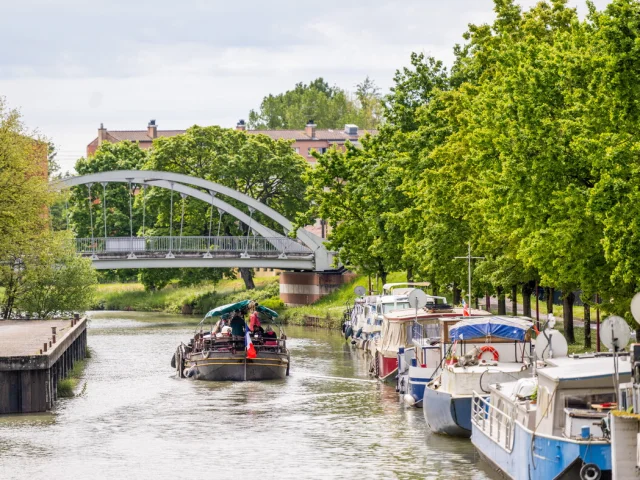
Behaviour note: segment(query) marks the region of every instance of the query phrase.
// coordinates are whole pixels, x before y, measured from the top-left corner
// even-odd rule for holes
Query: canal
[[[478,479],[489,478],[468,440],[452,439],[429,434],[420,410],[406,409],[398,401],[394,388],[369,380],[363,360],[342,339],[338,332],[300,327],[286,327],[292,359],[291,376],[282,382],[210,383],[176,379],[170,364],[171,355],[180,340],[186,342],[195,327],[182,316],[129,312],[90,312],[89,343],[92,354],[75,398],[61,400],[52,414],[0,417],[0,479],[185,478],[276,478],[280,479],[327,478],[409,478]]]

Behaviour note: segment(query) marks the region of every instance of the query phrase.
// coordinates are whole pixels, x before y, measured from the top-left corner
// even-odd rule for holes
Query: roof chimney
[[[153,139],[157,138],[157,127],[155,119],[153,119],[149,121],[148,128],[148,136]]]
[[[236,130],[243,131],[247,130],[246,129],[245,119],[240,119],[237,124],[236,126]]]
[[[315,139],[316,129],[316,124],[315,124],[313,119],[309,119],[305,128],[305,134],[310,137],[310,138]]]
[[[107,129],[105,128],[104,127],[102,122],[98,130],[98,145],[99,147],[102,143],[102,142],[106,140]]]

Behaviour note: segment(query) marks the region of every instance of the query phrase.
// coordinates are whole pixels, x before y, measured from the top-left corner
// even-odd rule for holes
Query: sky
[[[86,145],[95,138],[100,124],[111,130],[145,129],[150,119],[155,119],[159,129],[185,129],[194,124],[232,127],[252,109],[257,109],[264,95],[282,93],[300,82],[308,82],[320,76],[330,83],[350,91],[368,75],[385,94],[390,89],[394,72],[409,63],[410,52],[423,52],[451,64],[453,46],[461,41],[468,24],[490,23],[494,17],[492,0],[384,0],[353,1],[215,0],[21,0],[0,0],[0,96],[4,96],[9,106],[20,109],[26,125],[54,142],[63,171],[73,171],[74,162],[86,153]],[[587,10],[583,0],[570,0],[583,13]],[[520,0],[524,9],[534,5],[536,0]],[[605,7],[609,0],[594,0],[597,8]]]

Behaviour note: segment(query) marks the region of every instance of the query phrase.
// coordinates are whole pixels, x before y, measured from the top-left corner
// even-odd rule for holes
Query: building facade
[[[315,158],[311,155],[314,150],[324,154],[332,145],[342,150],[347,140],[357,145],[362,137],[368,134],[375,135],[377,130],[361,130],[355,125],[345,125],[343,129],[317,129],[312,119],[309,121],[304,130],[247,130],[244,120],[240,120],[235,127],[238,130],[244,131],[248,134],[263,134],[275,139],[293,140],[292,148],[310,163],[315,164]],[[186,130],[158,130],[156,120],[150,120],[146,130],[134,130],[114,131],[108,130],[101,124],[98,130],[98,135],[87,147],[87,156],[93,155],[101,144],[105,141],[116,143],[124,141],[137,142],[142,149],[147,149],[151,147],[154,139],[161,137],[169,137],[185,133]]]

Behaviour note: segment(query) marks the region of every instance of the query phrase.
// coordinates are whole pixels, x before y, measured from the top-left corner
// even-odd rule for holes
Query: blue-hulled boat
[[[423,410],[425,419],[433,432],[468,438],[471,434],[471,405],[474,391],[488,393],[488,386],[493,383],[511,381],[519,378],[531,376],[530,359],[532,350],[530,330],[533,324],[527,317],[509,317],[491,316],[476,318],[469,317],[452,325],[447,323],[443,328],[443,363],[438,376],[425,387],[423,401]]]
[[[588,358],[582,356],[548,359],[546,367],[538,370],[535,378],[491,385],[489,398],[475,392],[472,407],[472,442],[483,458],[509,478],[538,480],[557,479],[592,479],[635,478],[635,471],[628,470],[629,476],[612,475],[612,451],[608,409],[615,408],[616,397],[614,387],[614,359],[610,356],[592,356]],[[618,362],[619,382],[630,380],[631,363],[622,359]]]

